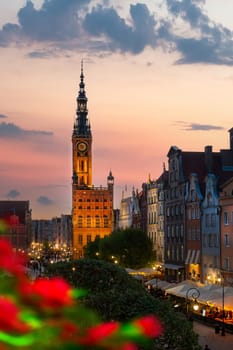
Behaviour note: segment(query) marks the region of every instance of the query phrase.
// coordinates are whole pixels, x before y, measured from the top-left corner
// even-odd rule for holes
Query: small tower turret
[[[107,178],[107,183],[108,189],[113,191],[114,182],[114,178],[112,174],[112,173],[111,169]]]

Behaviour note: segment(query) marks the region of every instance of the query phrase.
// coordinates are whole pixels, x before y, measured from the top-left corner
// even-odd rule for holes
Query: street
[[[210,327],[194,321],[193,324],[194,331],[199,335],[199,344],[202,346],[203,350],[206,344],[208,345],[210,350],[228,350],[233,348],[233,334],[225,333],[225,336],[221,336],[221,331],[219,334],[215,334],[215,329],[212,327]]]

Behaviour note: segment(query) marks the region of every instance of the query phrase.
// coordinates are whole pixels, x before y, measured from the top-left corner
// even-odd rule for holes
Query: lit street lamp
[[[193,287],[190,287],[186,292],[186,310],[188,318],[189,318],[189,302],[190,296],[194,302],[193,306],[193,310],[198,312],[199,306],[197,302],[197,298],[200,296],[200,292],[197,288]]]
[[[218,279],[218,282],[220,282],[222,286],[222,326],[221,335],[224,336],[225,336],[225,330],[224,326],[225,318],[225,297],[224,293],[225,295],[224,286],[224,278],[222,274],[221,273],[221,278]]]

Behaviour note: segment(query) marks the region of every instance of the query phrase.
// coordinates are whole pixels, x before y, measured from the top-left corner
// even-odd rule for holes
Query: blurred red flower
[[[134,322],[133,324],[139,327],[141,331],[144,336],[152,338],[161,335],[163,329],[161,324],[157,318],[152,315],[147,315],[149,316],[142,317],[142,318],[135,321]]]
[[[15,275],[18,277],[22,277],[22,275],[25,275],[26,256],[21,253],[18,253],[14,252],[10,243],[10,242],[5,239],[0,239],[0,268],[5,271]]]
[[[7,296],[0,296],[0,331],[12,333],[25,333],[29,331],[30,331],[30,327],[22,321],[20,319],[20,311],[17,306],[11,299],[6,297]]]
[[[70,285],[66,281],[58,277],[50,279],[41,278],[31,282],[27,280],[22,280],[19,286],[19,290],[24,300],[30,303],[35,304],[44,309],[55,309],[59,310],[59,308],[72,305],[73,303],[72,293],[72,289]]]
[[[88,345],[93,345],[101,343],[101,342],[114,334],[118,331],[119,327],[119,323],[117,322],[108,322],[106,323],[97,325],[88,329],[87,332],[85,339],[84,338],[83,344]]]

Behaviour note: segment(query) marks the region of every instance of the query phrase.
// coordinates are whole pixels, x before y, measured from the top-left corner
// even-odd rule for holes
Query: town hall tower
[[[83,256],[84,248],[90,241],[94,241],[97,237],[102,238],[110,234],[113,229],[113,195],[114,179],[111,170],[107,178],[107,187],[95,187],[92,183],[92,135],[90,123],[88,119],[87,99],[85,89],[83,69],[83,62],[82,64],[77,102],[76,119],[74,125],[72,137],[72,162],[73,166],[72,187],[72,214],[73,240],[74,258],[79,258]]]

